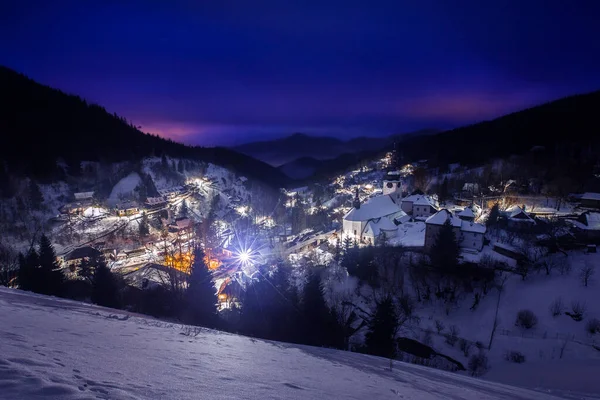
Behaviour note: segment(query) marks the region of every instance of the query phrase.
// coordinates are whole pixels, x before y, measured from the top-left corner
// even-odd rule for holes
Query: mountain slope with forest
[[[65,161],[68,173],[77,175],[81,161],[96,161],[109,162],[136,161],[147,156],[166,154],[173,157],[193,159],[220,165],[275,186],[285,185],[288,179],[283,173],[265,163],[227,148],[208,148],[188,146],[153,135],[144,133],[123,118],[109,113],[101,106],[87,103],[84,99],[38,83],[8,68],[0,66],[0,100],[3,105],[0,109],[0,158],[6,161],[5,167],[11,175],[28,175],[42,181],[50,181],[64,174],[64,170],[57,165],[57,160]]]

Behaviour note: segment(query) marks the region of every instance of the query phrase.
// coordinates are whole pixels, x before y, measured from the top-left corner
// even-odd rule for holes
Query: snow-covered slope
[[[386,359],[347,352],[259,340],[203,329],[195,336],[180,326],[104,308],[2,288],[0,294],[0,398],[45,398],[68,399],[93,398],[122,399],[150,398],[197,399],[368,399],[393,398],[416,399],[553,399],[550,394],[503,385],[427,368],[396,362],[391,372]]]

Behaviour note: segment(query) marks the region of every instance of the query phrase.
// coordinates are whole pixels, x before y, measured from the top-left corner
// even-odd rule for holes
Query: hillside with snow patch
[[[13,290],[0,288],[0,398],[12,399],[19,398],[35,399],[42,398],[70,399],[93,398],[128,399],[156,398],[169,399],[276,399],[366,399],[396,398],[413,399],[537,399],[580,398],[563,393],[523,389],[423,367],[396,362],[390,372],[388,360],[361,354],[260,340],[204,329],[193,329],[115,310]]]

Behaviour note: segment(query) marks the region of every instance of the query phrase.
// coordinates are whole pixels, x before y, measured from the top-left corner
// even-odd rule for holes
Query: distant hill
[[[436,130],[423,130],[414,133],[399,135],[393,135],[385,137],[359,137],[346,140],[324,136],[312,136],[300,133],[274,140],[254,142],[233,147],[234,150],[254,157],[275,166],[280,166],[307,157],[318,160],[333,159],[345,153],[356,153],[364,151],[373,151],[380,150],[390,145],[399,138],[405,136],[434,134]]]
[[[500,117],[496,119],[437,133],[427,134],[408,134],[395,136],[401,154],[405,162],[427,159],[430,167],[444,166],[450,163],[459,163],[472,166],[481,165],[495,158],[505,158],[515,155],[525,154],[534,148],[542,148],[546,151],[540,165],[555,175],[561,175],[555,170],[574,168],[584,172],[600,161],[600,119],[597,115],[600,108],[600,90],[592,93],[571,96]],[[312,172],[311,179],[329,177],[359,165],[382,155],[393,148],[393,140],[378,150],[369,150],[341,155],[333,159],[313,161],[310,165]],[[293,171],[297,163],[293,162],[279,167],[284,172]]]
[[[33,176],[37,179],[49,181],[64,173],[57,165],[56,161],[61,158],[74,172],[81,161],[104,161],[108,162],[135,161],[145,156],[166,154],[170,156],[204,161],[219,165],[276,186],[284,186],[289,179],[282,172],[263,162],[226,148],[208,148],[188,146],[153,135],[143,133],[125,119],[115,114],[110,114],[101,106],[87,103],[84,99],[38,83],[8,68],[0,66],[0,159],[5,161],[9,174]]]
[[[527,152],[536,146],[542,146],[546,149],[556,153],[572,152],[571,157],[577,157],[577,153],[584,157],[598,155],[598,144],[600,140],[600,119],[597,114],[600,109],[600,90],[591,93],[571,96],[513,113],[491,120],[447,131],[427,137],[415,137],[404,142],[402,146],[403,155],[411,160],[428,159],[434,164],[444,164],[456,162],[469,165],[481,164],[493,158],[506,157]]]

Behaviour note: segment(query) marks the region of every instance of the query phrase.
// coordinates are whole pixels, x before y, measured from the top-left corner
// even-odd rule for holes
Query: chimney
[[[360,205],[359,190],[357,186],[356,191],[355,198],[353,202],[353,205],[355,209],[360,209],[361,203]]]

